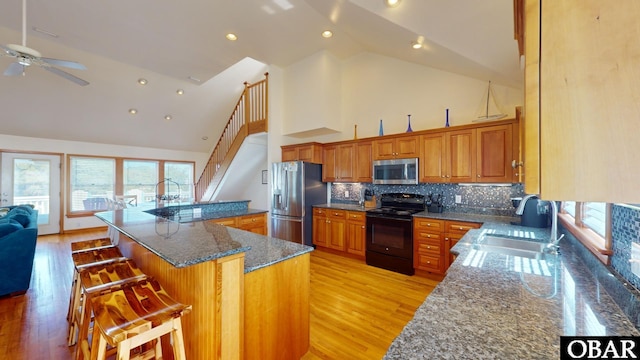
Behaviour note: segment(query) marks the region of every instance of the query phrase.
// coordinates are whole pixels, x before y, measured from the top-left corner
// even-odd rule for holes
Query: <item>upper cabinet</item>
[[[516,172],[512,167],[512,163],[516,164],[517,142],[516,131],[517,121],[512,121],[490,126],[482,126],[438,133],[424,134],[420,136],[420,182],[461,183],[473,182],[496,183],[503,183],[518,182]]]
[[[283,162],[292,161],[303,161],[322,164],[322,149],[323,147],[321,143],[317,143],[309,143],[290,145],[281,146],[281,156]]]
[[[640,191],[637,184],[640,174],[637,157],[640,152],[638,137],[640,126],[640,70],[640,23],[636,20],[640,11],[640,2],[636,0],[618,0],[614,4],[605,0],[525,1],[525,162],[525,192],[539,193],[544,200],[565,200],[640,203]],[[539,128],[538,139],[533,138]]]
[[[419,155],[419,136],[403,135],[405,136],[401,136],[377,139],[373,141],[373,160],[396,159],[418,157]]]
[[[334,143],[325,145],[323,151],[323,181],[328,182],[372,182],[372,172],[371,153],[372,145],[370,141],[350,141],[348,142]]]

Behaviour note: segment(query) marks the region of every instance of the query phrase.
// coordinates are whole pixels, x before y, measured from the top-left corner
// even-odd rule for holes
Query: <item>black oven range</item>
[[[381,207],[366,211],[366,264],[408,275],[414,275],[413,260],[413,214],[424,211],[425,196],[419,194],[397,193],[386,193],[381,196]]]

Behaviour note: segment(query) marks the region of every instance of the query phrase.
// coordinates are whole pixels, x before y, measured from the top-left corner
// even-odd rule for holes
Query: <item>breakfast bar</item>
[[[193,306],[191,313],[183,317],[183,329],[187,359],[229,359],[258,358],[263,359],[300,358],[309,348],[309,257],[310,247],[217,224],[209,220],[182,222],[134,209],[125,209],[98,213],[95,215],[109,225],[112,242],[118,246],[124,255],[134,260],[145,273],[156,278],[177,301]]]

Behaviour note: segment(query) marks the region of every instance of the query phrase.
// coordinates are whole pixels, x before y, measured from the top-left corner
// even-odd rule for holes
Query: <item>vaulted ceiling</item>
[[[270,65],[285,67],[321,50],[326,50],[343,60],[364,50],[516,88],[522,88],[522,77],[513,30],[513,0],[403,0],[396,9],[385,6],[382,0],[242,0],[226,1],[206,0],[184,1],[167,0],[105,1],[55,0],[27,0],[26,45],[40,52],[44,57],[76,61],[85,65],[87,70],[62,69],[91,83],[83,87],[39,68],[28,67],[24,76],[0,77],[1,134],[205,152],[210,150],[221,126],[225,123],[245,81],[257,81]],[[0,3],[0,44],[22,44],[22,0],[5,0]],[[4,70],[16,59],[0,56],[0,69]],[[334,37],[326,39],[319,35],[325,29],[333,30]],[[230,32],[239,36],[237,41],[228,41],[224,36]],[[412,41],[423,45],[418,51],[411,48]],[[140,78],[148,79],[148,85],[142,86],[136,82]],[[139,110],[135,116],[128,113],[131,107]],[[175,94],[178,89],[184,89],[184,95]]]

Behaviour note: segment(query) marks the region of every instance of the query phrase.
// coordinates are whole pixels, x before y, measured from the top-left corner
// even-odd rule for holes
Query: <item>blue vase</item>
[[[380,119],[379,132],[379,136],[383,136],[384,135],[383,128],[383,124],[382,119]]]
[[[450,126],[449,123],[449,110],[447,107],[446,112],[446,118],[445,127],[449,127]]]
[[[412,132],[412,130],[410,120],[411,115],[409,113],[408,118],[408,127],[406,131],[407,132]]]

